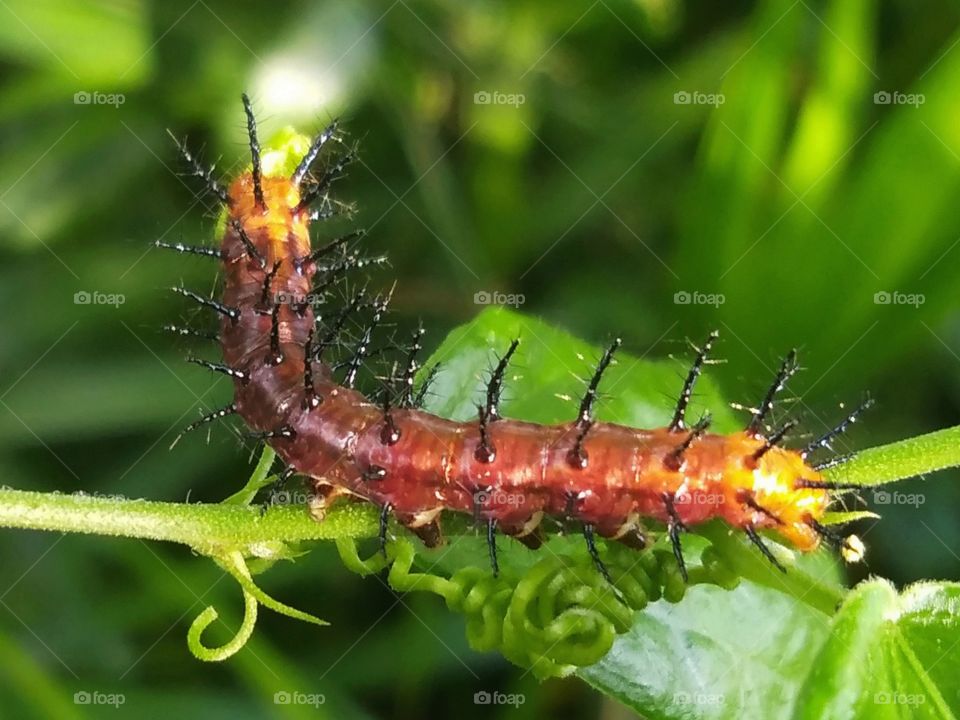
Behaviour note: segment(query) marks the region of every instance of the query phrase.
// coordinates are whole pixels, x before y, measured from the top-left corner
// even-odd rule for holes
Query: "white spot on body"
[[[763,472],[758,468],[753,471],[753,490],[758,494],[771,494],[775,495],[784,493],[788,490],[781,481],[779,475],[773,475]]]

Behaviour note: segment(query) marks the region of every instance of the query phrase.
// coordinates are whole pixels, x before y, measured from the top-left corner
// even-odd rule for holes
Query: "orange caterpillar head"
[[[261,152],[256,126],[249,99],[244,94],[243,101],[246,114],[251,156],[250,170],[239,175],[230,185],[223,197],[227,207],[221,223],[243,228],[248,238],[256,238],[257,247],[266,263],[270,264],[283,257],[305,258],[310,255],[311,249],[307,226],[314,212],[310,208],[313,203],[324,196],[351,158],[349,154],[341,158],[319,178],[310,177],[310,168],[325,145],[337,139],[337,124],[333,123],[313,140],[289,128],[282,130],[265,151]]]
[[[307,231],[308,212],[301,208],[301,194],[299,186],[286,176],[267,176],[258,178],[253,172],[246,172],[235,179],[228,188],[228,222],[240,224],[248,237],[254,239],[258,249],[269,265],[283,257],[304,257],[310,254],[311,248],[309,235]],[[260,189],[259,198],[256,191],[257,181]]]
[[[765,431],[765,421],[772,411],[775,397],[798,368],[795,350],[787,355],[748,425],[742,431],[727,435],[702,435],[709,422],[708,417],[691,428],[687,439],[678,449],[671,452],[671,459],[675,461],[687,450],[697,458],[699,477],[706,479],[709,492],[717,492],[723,499],[720,515],[729,523],[746,531],[750,538],[777,565],[755,532],[759,528],[774,529],[798,550],[809,551],[817,547],[822,537],[837,546],[846,562],[855,562],[863,559],[864,544],[855,536],[842,537],[825,525],[824,520],[831,501],[830,491],[852,489],[846,485],[826,481],[819,472],[825,465],[814,466],[807,462],[807,457],[818,448],[829,448],[831,441],[844,432],[873,403],[869,398],[837,425],[800,451],[781,447],[780,442],[796,422],[789,422],[770,434]],[[687,430],[684,419],[693,388],[718,333],[714,330],[703,345],[688,375],[669,431]],[[692,442],[702,436],[698,444]]]
[[[741,468],[729,473],[727,481],[736,494],[737,502],[730,506],[735,510],[727,513],[730,522],[741,527],[755,526],[772,528],[800,551],[810,551],[817,547],[822,537],[836,542],[844,559],[848,562],[860,562],[864,553],[864,545],[855,534],[842,538],[830,532],[822,523],[832,499],[830,492],[835,486],[823,479],[822,475],[805,460],[806,452],[779,447],[766,438],[744,431],[726,437],[726,445],[732,457],[743,457]]]

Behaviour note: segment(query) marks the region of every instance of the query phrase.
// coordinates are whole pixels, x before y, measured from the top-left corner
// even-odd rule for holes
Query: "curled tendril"
[[[671,548],[655,545],[639,552],[613,543],[602,546],[602,558],[613,583],[607,581],[598,571],[590,557],[583,553],[544,551],[533,565],[523,570],[507,566],[498,578],[485,568],[466,566],[446,577],[430,572],[414,572],[417,548],[412,540],[401,535],[387,544],[385,556],[379,553],[363,559],[353,537],[335,538],[340,558],[349,570],[364,576],[386,570],[389,586],[400,592],[425,591],[442,597],[449,609],[465,615],[468,641],[477,651],[496,651],[542,678],[566,675],[600,660],[611,648],[617,635],[629,631],[636,613],[658,598],[677,603],[692,584],[710,583],[730,590],[739,583],[739,575],[721,556],[721,545],[709,544],[689,566],[689,579],[685,583]],[[267,595],[253,581],[250,568],[299,554],[295,546],[280,542],[240,550],[206,553],[238,582],[244,597],[244,617],[233,638],[219,647],[206,647],[202,641],[203,632],[219,618],[215,607],[209,606],[192,622],[187,637],[190,650],[199,659],[212,662],[224,660],[239,651],[252,635],[260,604],[282,614],[319,625],[328,624],[315,617],[281,603]],[[259,490],[269,483],[273,451],[267,449],[246,487],[227,501],[248,505]],[[247,556],[254,556],[254,564],[248,566]]]
[[[530,669],[539,677],[563,676],[600,660],[610,649],[617,634],[626,632],[632,625],[634,614],[656,599],[679,602],[689,585],[707,583],[732,590],[740,580],[722,561],[712,546],[703,550],[699,565],[690,568],[689,581],[685,584],[672,551],[657,546],[638,552],[610,544],[603,556],[612,579],[612,586],[597,571],[589,557],[547,553],[521,576],[494,578],[490,571],[475,567],[462,568],[447,578],[432,574],[411,572],[415,557],[414,543],[403,537],[388,544],[386,558],[379,554],[363,560],[354,539],[342,538],[336,541],[338,552],[347,568],[364,576],[389,567],[388,582],[397,591],[424,590],[442,596],[451,610],[465,614],[469,644],[478,651],[498,651],[514,663]]]
[[[281,603],[268,595],[254,583],[243,554],[239,551],[232,551],[220,556],[212,556],[213,560],[237,581],[242,591],[244,600],[244,614],[239,628],[229,641],[217,647],[207,647],[202,640],[202,634],[220,616],[214,606],[208,606],[195,619],[188,630],[187,639],[188,646],[192,654],[199,659],[208,662],[218,662],[226,659],[238,652],[246,643],[252,635],[256,623],[259,605],[263,605],[277,612],[293,618],[319,625],[329,624],[314,616]]]

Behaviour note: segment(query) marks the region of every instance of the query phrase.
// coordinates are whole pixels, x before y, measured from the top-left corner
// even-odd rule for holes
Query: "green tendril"
[[[685,583],[672,551],[657,546],[640,552],[609,544],[602,554],[613,583],[605,581],[588,556],[547,553],[527,571],[515,577],[508,572],[496,579],[489,570],[466,566],[446,578],[435,574],[411,572],[416,556],[414,542],[402,537],[388,544],[386,558],[378,553],[364,560],[354,538],[337,538],[336,545],[345,567],[364,576],[389,568],[387,581],[396,591],[425,591],[442,596],[450,610],[464,614],[468,643],[477,651],[498,651],[515,664],[532,670],[540,678],[569,675],[578,668],[598,662],[611,648],[616,636],[630,630],[636,612],[644,609],[648,603],[662,598],[674,603],[682,599],[688,586],[707,582],[730,590],[738,584],[738,577],[729,570],[710,546],[702,552],[699,564],[689,569],[689,581]]]
[[[220,616],[214,606],[208,606],[193,622],[188,631],[187,640],[190,651],[198,659],[209,662],[218,662],[226,659],[238,652],[246,643],[252,635],[256,623],[259,605],[264,605],[274,611],[292,618],[318,625],[329,624],[314,616],[286,605],[269,596],[253,582],[252,578],[245,559],[239,551],[233,551],[223,556],[211,558],[236,580],[241,588],[244,600],[244,615],[239,628],[232,639],[219,647],[209,648],[202,643],[202,634]]]
[[[211,648],[204,645],[202,641],[202,634],[220,616],[214,606],[207,606],[193,622],[188,630],[187,641],[191,653],[200,660],[210,662],[218,662],[229,658],[241,649],[251,637],[256,624],[258,609],[258,600],[247,588],[247,581],[252,585],[245,561],[239,552],[234,552],[222,558],[213,558],[215,562],[237,579],[242,588],[244,601],[244,614],[240,627],[231,640],[221,646]]]

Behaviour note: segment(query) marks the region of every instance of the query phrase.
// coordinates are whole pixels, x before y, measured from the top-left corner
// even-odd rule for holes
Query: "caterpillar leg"
[[[640,524],[638,515],[633,514],[621,523],[596,524],[584,523],[583,532],[589,553],[598,570],[608,582],[612,583],[611,577],[596,548],[595,537],[599,536],[605,539],[616,541],[635,550],[643,550],[647,544],[646,537]]]
[[[540,528],[540,524],[544,516],[543,511],[537,511],[525,523],[516,525],[506,525],[502,524],[498,527],[502,533],[511,537],[525,545],[528,549],[535,550],[539,549],[543,543],[543,535]]]
[[[632,549],[641,550],[647,546],[647,539],[638,513],[632,513],[621,521],[615,520],[606,522],[594,523],[595,534],[608,540],[616,541]]]
[[[312,494],[308,502],[308,509],[311,516],[318,522],[322,521],[325,517],[327,510],[336,499],[343,496],[351,495],[352,493],[345,488],[318,481],[313,484]]]
[[[427,548],[431,549],[440,545],[443,541],[439,518],[442,508],[436,508],[412,514],[397,514],[398,522],[417,535]]]
[[[646,548],[648,544],[644,529],[640,522],[638,515],[631,515],[628,519],[611,533],[607,533],[601,532],[600,534],[618,542],[634,550],[642,550]]]

